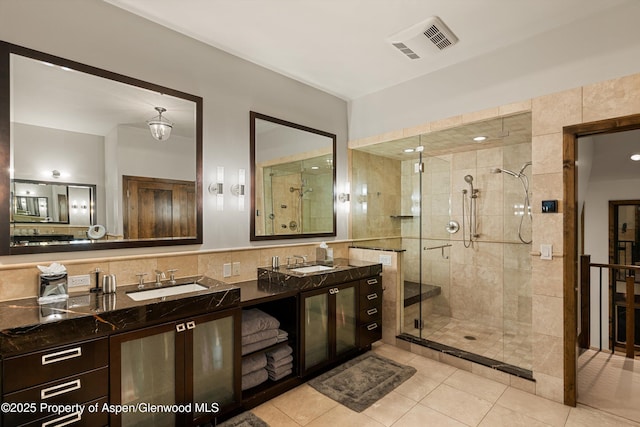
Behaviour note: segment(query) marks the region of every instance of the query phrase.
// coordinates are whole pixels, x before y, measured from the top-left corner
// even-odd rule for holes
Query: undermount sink
[[[294,268],[291,269],[291,271],[304,274],[320,272],[328,270],[332,270],[334,267],[330,266],[320,265],[312,265],[314,266],[309,266]]]
[[[141,301],[151,299],[184,294],[208,289],[208,287],[195,283],[185,284],[161,288],[128,292],[127,294],[130,298],[136,301]]]

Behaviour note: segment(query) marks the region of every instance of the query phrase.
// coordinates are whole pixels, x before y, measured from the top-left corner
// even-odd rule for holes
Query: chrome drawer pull
[[[81,421],[82,413],[79,411],[69,414],[65,415],[56,419],[51,420],[42,424],[41,427],[61,427],[69,425],[76,422]]]
[[[182,324],[177,324],[176,327],[177,332],[182,332],[186,330],[185,325],[181,323]]]
[[[371,301],[372,300],[377,299],[378,297],[377,293],[375,293],[367,295],[367,299]]]
[[[367,284],[372,285],[374,285],[378,283],[378,279],[374,279],[376,278],[372,279],[368,279],[367,281]]]
[[[374,308],[367,310],[367,314],[371,316],[372,315],[377,314],[378,311],[377,308]]]
[[[195,328],[196,326],[194,321],[188,321],[186,325],[187,329],[191,330]]]
[[[44,400],[52,397],[70,392],[81,388],[81,383],[80,379],[76,379],[76,380],[54,386],[47,388],[41,390],[41,399]]]
[[[65,360],[74,358],[82,356],[82,352],[81,347],[75,347],[77,348],[70,349],[48,354],[42,356],[42,365],[45,365],[58,362]]]
[[[375,323],[368,325],[367,328],[370,332],[371,331],[378,328],[378,327],[377,323]]]

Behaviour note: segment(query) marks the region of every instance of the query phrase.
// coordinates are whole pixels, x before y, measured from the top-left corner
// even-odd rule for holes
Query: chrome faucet
[[[171,274],[170,275],[169,284],[174,285],[176,284],[175,276],[175,272],[179,270],[177,269],[168,269],[167,272]]]
[[[158,286],[162,286],[161,279],[165,279],[166,277],[164,272],[157,270],[155,270],[156,278],[155,286],[160,287]]]
[[[297,266],[297,259],[302,259],[302,262],[303,264],[307,262],[307,256],[305,255],[293,255],[294,261],[295,259],[295,263]]]

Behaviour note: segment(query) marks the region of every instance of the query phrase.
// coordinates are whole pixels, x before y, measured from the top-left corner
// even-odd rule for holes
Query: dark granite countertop
[[[378,263],[366,261],[343,259],[336,259],[330,263],[317,262],[298,265],[298,267],[320,265],[324,265],[331,268],[323,271],[310,273],[299,273],[285,266],[281,266],[276,269],[269,267],[262,267],[258,268],[258,281],[281,286],[292,289],[297,289],[301,291],[353,281],[368,277],[380,275],[382,272],[382,265]]]
[[[286,287],[276,283],[271,283],[264,281],[253,280],[234,284],[240,288],[241,298],[240,305],[244,307],[250,306],[264,302],[297,295],[299,291],[295,288]]]
[[[72,294],[67,301],[39,305],[36,298],[0,302],[0,358],[68,343],[83,339],[89,339],[124,331],[231,307],[238,306],[240,301],[240,287],[202,276],[200,277],[179,279],[178,284],[196,281],[209,289],[186,294],[135,301],[125,294],[137,290],[137,285],[119,287],[116,293],[110,294],[96,293]],[[147,289],[156,289],[151,285],[147,285]]]
[[[197,282],[208,287],[208,289],[191,293],[139,301],[135,301],[125,294],[138,290],[136,285],[119,287],[114,294],[92,293],[72,295],[64,302],[39,305],[36,298],[0,302],[0,358],[45,349],[51,347],[154,325],[231,307],[246,306],[295,295],[300,291],[352,281],[382,274],[382,265],[378,263],[343,259],[335,259],[330,270],[306,274],[294,272],[284,267],[277,268],[258,268],[258,279],[232,285],[205,277],[179,279],[178,284]],[[147,289],[157,289],[152,285],[147,284]]]

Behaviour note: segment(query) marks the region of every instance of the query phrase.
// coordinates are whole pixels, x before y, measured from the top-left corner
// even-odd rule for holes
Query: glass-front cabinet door
[[[231,309],[112,336],[110,340],[110,403],[134,410],[110,415],[110,426],[165,427],[206,424],[240,401],[240,382],[235,378],[240,371],[240,358],[235,356],[240,353],[240,309]],[[165,411],[145,410],[152,407],[169,409]]]
[[[357,286],[352,285],[348,286],[337,287],[334,294],[335,300],[336,342],[336,355],[340,355],[356,348],[357,326],[357,308],[356,304],[357,298]]]
[[[177,414],[173,412],[148,411],[144,409],[153,405],[173,405],[183,400],[182,392],[184,388],[179,386],[179,379],[184,378],[184,365],[179,364],[176,349],[183,345],[184,334],[177,334],[174,323],[170,323],[122,334],[111,337],[111,404],[133,409],[119,414],[111,413],[111,426],[171,427],[177,424]]]
[[[187,350],[188,358],[192,361],[191,365],[187,365],[186,385],[187,401],[192,402],[192,419],[194,425],[203,424],[208,420],[239,400],[240,393],[239,382],[235,381],[235,373],[240,371],[237,362],[241,359],[235,356],[240,354],[240,339],[235,338],[240,329],[240,317],[237,310],[235,315],[224,314],[221,318],[219,313],[194,318],[191,323],[187,322],[188,330]]]
[[[325,289],[321,293],[303,298],[304,350],[304,369],[307,370],[312,367],[327,362],[329,358],[329,294]]]
[[[303,346],[302,354],[303,360],[303,374],[307,373],[330,363],[337,358],[357,349],[358,281],[327,287],[303,293],[301,297],[302,307],[301,306]]]

